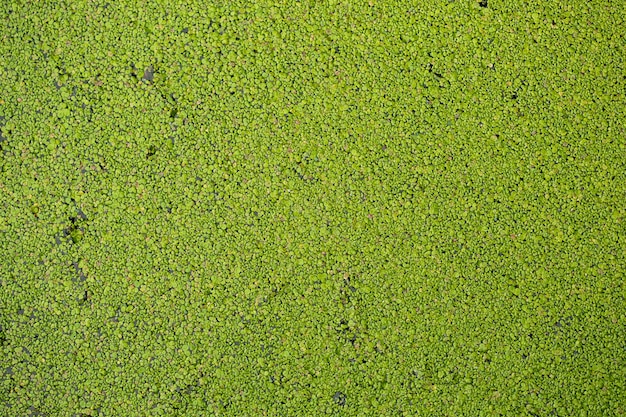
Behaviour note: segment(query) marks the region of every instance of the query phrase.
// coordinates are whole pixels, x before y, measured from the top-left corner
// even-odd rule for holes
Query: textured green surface
[[[1,1],[0,9],[0,416],[94,416],[605,416],[626,414],[626,128],[625,9],[622,1],[317,1],[206,4],[168,1]]]

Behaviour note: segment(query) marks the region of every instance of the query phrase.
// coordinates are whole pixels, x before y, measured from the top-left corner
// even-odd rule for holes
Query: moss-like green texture
[[[0,416],[605,416],[626,414],[626,152],[625,103],[626,11],[621,1],[438,0],[200,2],[166,1],[5,1],[0,9]]]

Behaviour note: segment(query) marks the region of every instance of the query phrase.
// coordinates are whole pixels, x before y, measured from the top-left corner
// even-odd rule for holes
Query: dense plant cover
[[[626,9],[621,1],[440,0],[151,2],[90,0],[86,1],[0,1],[0,414],[4,416],[605,416],[626,414],[626,148],[625,107]]]

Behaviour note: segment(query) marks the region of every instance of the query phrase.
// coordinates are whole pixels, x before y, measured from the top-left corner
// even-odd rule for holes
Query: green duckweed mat
[[[0,10],[0,416],[614,416],[626,414],[626,30],[626,8],[621,1],[436,0],[302,1],[4,1]]]

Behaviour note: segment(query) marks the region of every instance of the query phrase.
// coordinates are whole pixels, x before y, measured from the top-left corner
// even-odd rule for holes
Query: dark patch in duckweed
[[[143,80],[150,82],[152,82],[154,79],[154,68],[151,66],[150,66],[145,69],[143,74],[142,79]]]
[[[336,404],[340,406],[344,406],[346,405],[347,397],[343,392],[339,391],[337,391],[333,396],[333,400]]]

